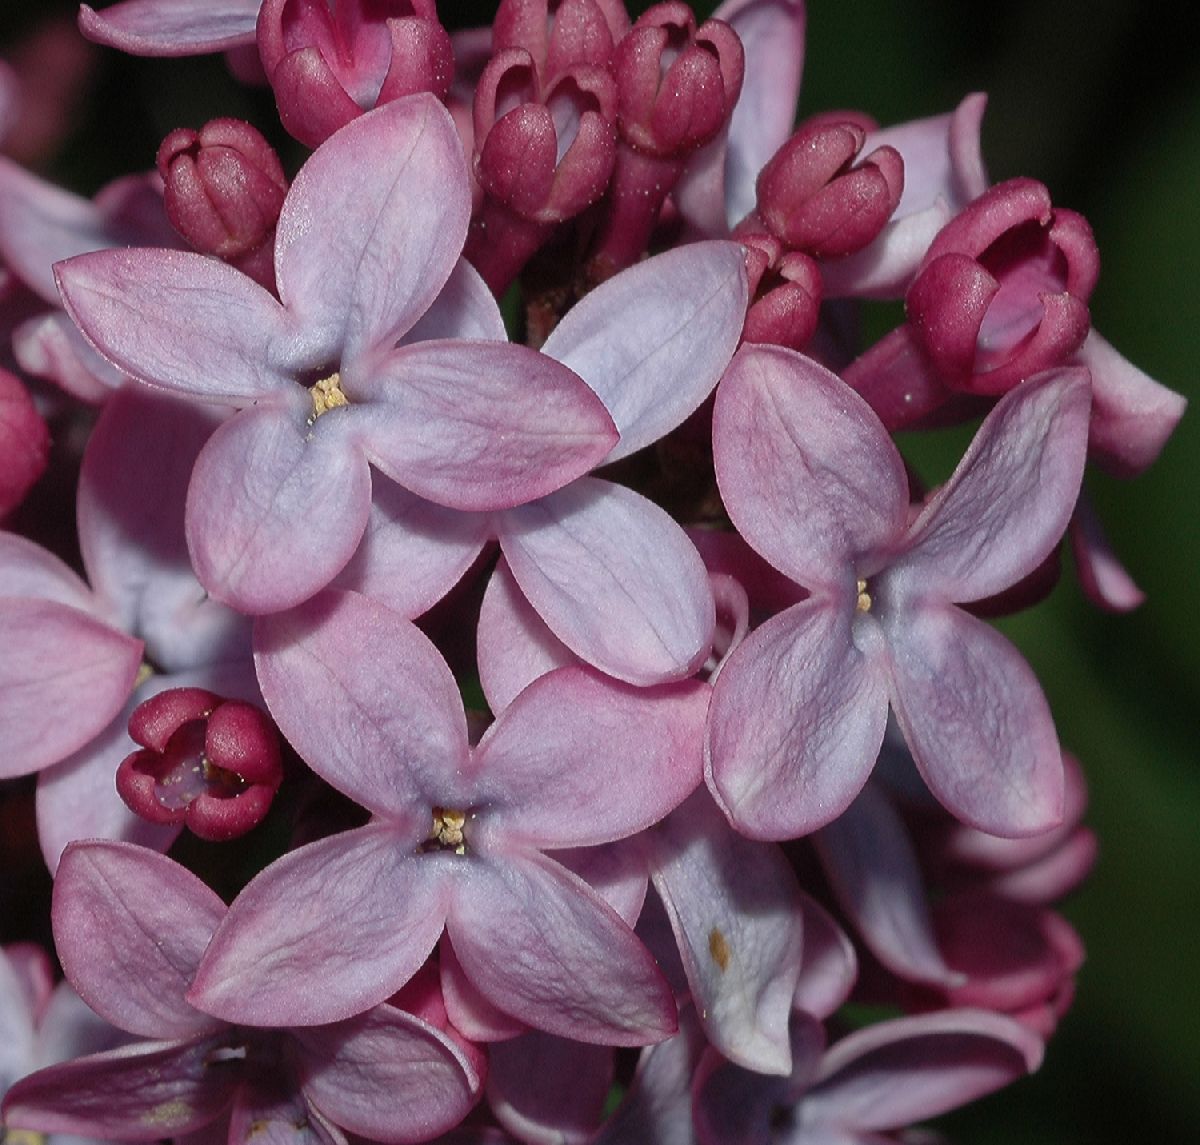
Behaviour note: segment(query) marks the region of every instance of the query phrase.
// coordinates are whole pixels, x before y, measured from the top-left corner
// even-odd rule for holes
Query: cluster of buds
[[[110,1139],[346,1141],[630,1145],[908,1141],[910,1128],[1033,1071],[1070,1003],[1083,945],[1055,908],[1095,858],[1082,767],[1061,748],[1048,701],[1022,654],[984,619],[1030,606],[1052,587],[1069,530],[1084,591],[1104,608],[1131,608],[1140,597],[1080,496],[1088,460],[1130,477],[1154,461],[1183,412],[1183,399],[1140,373],[1090,327],[1099,256],[1088,225],[1028,178],[989,187],[979,148],[982,95],[946,114],[885,129],[859,110],[819,113],[793,129],[807,29],[802,0],[727,0],[707,22],[676,0],[631,17],[615,0],[502,0],[491,27],[447,31],[431,0],[123,0],[79,15],[88,38],[137,55],[227,52],[236,76],[272,87],[279,124],[219,118],[166,135],[154,171],[120,178],[88,201],[0,159],[0,518],[0,778],[28,799],[28,847],[54,878],[38,931],[52,930],[61,982],[42,948],[14,942],[0,953],[0,1026],[21,1033],[1,1082],[5,1130]],[[899,453],[892,432],[978,419],[972,443],[951,475],[928,489]],[[871,347],[850,344],[845,313],[874,299],[904,299],[904,324]],[[46,469],[66,475],[75,527],[24,513]],[[0,132],[16,121],[16,80],[0,69]],[[307,150],[289,167],[268,141],[280,126]],[[72,429],[51,463],[45,418]],[[498,300],[509,291],[525,310],[507,327]],[[890,1012],[864,1025],[860,1003]]]

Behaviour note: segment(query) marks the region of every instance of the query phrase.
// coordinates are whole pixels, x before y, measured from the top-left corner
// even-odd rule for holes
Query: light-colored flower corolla
[[[206,954],[189,998],[207,1013],[265,1024],[303,1024],[342,1020],[390,996],[421,967],[444,931],[471,986],[496,1009],[533,1027],[586,1041],[638,1045],[663,1039],[676,1029],[675,1000],[649,954],[609,904],[544,851],[594,846],[635,834],[661,819],[698,785],[707,686],[691,681],[638,690],[572,667],[538,679],[505,709],[473,750],[455,678],[426,637],[398,614],[357,594],[328,592],[293,610],[258,619],[256,661],[265,699],[282,732],[319,775],[374,814],[370,824],[297,849],[268,867],[240,894]]]
[[[61,264],[56,271],[63,298],[80,328],[114,364],[137,379],[201,400],[239,407],[198,457],[188,494],[186,528],[195,572],[212,596],[247,613],[287,609],[321,590],[349,560],[368,525],[373,467],[420,497],[461,510],[500,510],[543,496],[584,472],[608,453],[618,437],[601,402],[572,371],[533,350],[494,341],[427,340],[401,345],[450,279],[465,238],[469,209],[465,161],[450,116],[432,96],[416,94],[355,119],[318,149],[299,172],[281,209],[275,252],[279,302],[252,280],[214,259],[188,253],[141,250],[103,252]]]
[[[24,538],[0,533],[0,744],[0,775],[39,773],[38,796],[39,839],[51,869],[68,840],[94,836],[131,838],[165,847],[177,832],[137,820],[117,797],[113,778],[119,762],[137,747],[125,731],[134,706],[170,686],[193,685],[251,700],[255,695],[248,620],[207,597],[190,568],[183,533],[183,501],[191,464],[217,422],[210,412],[129,386],[113,395],[93,431],[85,453],[78,495],[78,531],[86,582],[52,554]]]
[[[726,660],[714,689],[706,746],[708,783],[736,828],[753,837],[782,839],[804,835],[841,815],[865,782],[882,744],[889,704],[931,792],[958,818],[997,834],[1032,834],[1056,824],[1063,810],[1062,758],[1046,700],[1030,668],[1002,635],[956,606],[995,595],[1033,571],[1059,541],[1077,498],[1085,456],[1090,387],[1082,370],[1057,371],[1031,380],[1004,398],[984,422],[955,472],[912,521],[904,462],[876,416],[844,382],[809,359],[781,349],[743,347],[724,378],[714,411],[714,454],[718,481],[730,518],[749,544],[812,595],[758,627]]]
[[[68,848],[56,878],[52,911],[56,947],[69,981],[98,1015],[143,1040],[50,1067],[19,1082],[8,1094],[3,1110],[7,1127],[139,1140],[193,1133],[227,1115],[232,1119],[229,1140],[245,1140],[254,1132],[269,1134],[269,1140],[317,1145],[340,1138],[339,1129],[374,1141],[403,1143],[424,1141],[457,1124],[479,1097],[481,1057],[430,1023],[387,1004],[349,1020],[324,1027],[289,1030],[261,1030],[217,1020],[190,1007],[184,996],[203,951],[227,910],[218,896],[194,875],[164,856],[129,844],[90,842]]]
[[[583,660],[618,678],[642,685],[693,673],[707,656],[714,625],[713,601],[704,567],[692,544],[670,515],[636,491],[590,475],[522,505],[485,514],[445,509],[391,489],[378,498],[365,542],[339,584],[376,597],[413,618],[425,611],[471,566],[489,537],[496,537],[520,589],[553,632]],[[620,441],[600,461],[615,462],[657,441],[696,410],[717,383],[736,346],[745,313],[746,283],[742,247],[731,242],[704,242],[671,251],[627,269],[587,295],[562,319],[541,351],[576,372],[600,398],[620,432]],[[504,337],[498,313],[494,313],[495,337]]]
[[[247,46],[254,42],[256,21],[262,0],[122,0],[98,10],[87,4],[80,4],[79,28],[89,39],[136,55],[159,56],[184,56],[209,53]]]

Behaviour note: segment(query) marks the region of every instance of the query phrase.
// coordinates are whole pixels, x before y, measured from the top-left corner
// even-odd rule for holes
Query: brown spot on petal
[[[714,927],[709,934],[708,942],[710,955],[720,970],[724,972],[727,968],[730,958],[731,952],[728,942],[720,929]]]

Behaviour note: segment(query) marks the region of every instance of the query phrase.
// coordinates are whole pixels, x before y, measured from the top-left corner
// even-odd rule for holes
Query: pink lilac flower
[[[233,1141],[255,1123],[281,1141],[328,1142],[329,1125],[382,1142],[423,1142],[458,1123],[479,1095],[481,1058],[435,1027],[390,1005],[380,1005],[355,1018],[327,1027],[266,1031],[220,1021],[193,1009],[183,997],[200,957],[226,910],[219,897],[195,876],[164,856],[128,844],[91,842],[72,846],[64,856],[55,884],[52,912],[57,950],[68,978],[96,1013],[140,1039],[115,1050],[78,1058],[28,1076],[10,1090],[3,1106],[8,1127],[140,1139],[193,1133],[229,1113]]]
[[[103,252],[59,265],[56,278],[72,317],[112,362],[136,378],[205,401],[240,407],[198,457],[188,494],[187,532],[195,572],[212,596],[253,614],[287,608],[319,591],[347,563],[361,539],[370,514],[372,466],[419,496],[459,509],[498,510],[542,496],[585,471],[611,449],[617,436],[599,400],[569,369],[524,347],[490,341],[436,340],[396,345],[429,309],[453,270],[465,237],[469,203],[463,155],[449,115],[432,97],[418,94],[356,119],[314,153],[293,183],[281,211],[276,244],[276,278],[282,304],[251,280],[218,261],[185,253],[144,250]],[[362,168],[364,153],[378,159]]]
[[[862,787],[879,751],[890,705],[930,790],[959,818],[997,834],[1036,833],[1056,823],[1062,811],[1062,760],[1047,704],[1030,669],[1003,636],[954,605],[990,597],[1035,569],[1062,535],[1077,497],[1085,453],[1089,388],[1083,371],[1055,371],[1015,389],[989,415],[954,474],[910,523],[907,480],[900,454],[873,413],[840,379],[810,360],[783,350],[747,346],[738,353],[718,392],[713,422],[717,480],[731,518],[749,544],[812,594],[762,625],[732,653],[715,686],[706,747],[709,787],[739,830],[758,838],[798,837],[835,819]]]
[[[678,804],[699,782],[699,746],[708,688],[695,682],[637,690],[572,667],[536,681],[504,711],[472,750],[456,683],[439,654],[409,621],[361,596],[329,592],[290,612],[259,619],[257,665],[268,706],[284,734],[319,775],[373,813],[372,823],[293,851],[263,871],[239,896],[204,959],[189,997],[208,1013],[266,1024],[316,1023],[346,1018],[389,996],[417,971],[445,929],[457,960],[474,988],[494,1007],[534,1027],[588,1041],[639,1045],[668,1036],[675,1028],[675,1004],[653,961],[620,918],[597,894],[542,851],[602,844],[643,830]]]
[[[98,10],[87,4],[80,5],[80,28],[88,38],[133,54],[161,56],[180,56],[209,53],[240,47],[254,42],[256,20],[262,0],[122,0]]]

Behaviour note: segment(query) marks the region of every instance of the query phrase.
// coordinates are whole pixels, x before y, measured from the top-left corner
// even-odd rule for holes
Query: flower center
[[[440,808],[435,806],[433,809],[431,830],[422,849],[426,851],[435,850],[449,850],[458,855],[464,855],[466,851],[465,833],[466,813],[460,810]]]
[[[336,372],[328,377],[318,381],[311,387],[310,392],[313,405],[313,412],[308,420],[310,425],[314,423],[318,417],[332,409],[349,404],[348,398],[340,386],[340,375]]]
[[[856,610],[861,613],[868,613],[871,609],[873,601],[868,589],[868,582],[864,579],[858,579],[856,583],[857,598],[856,605]]]

